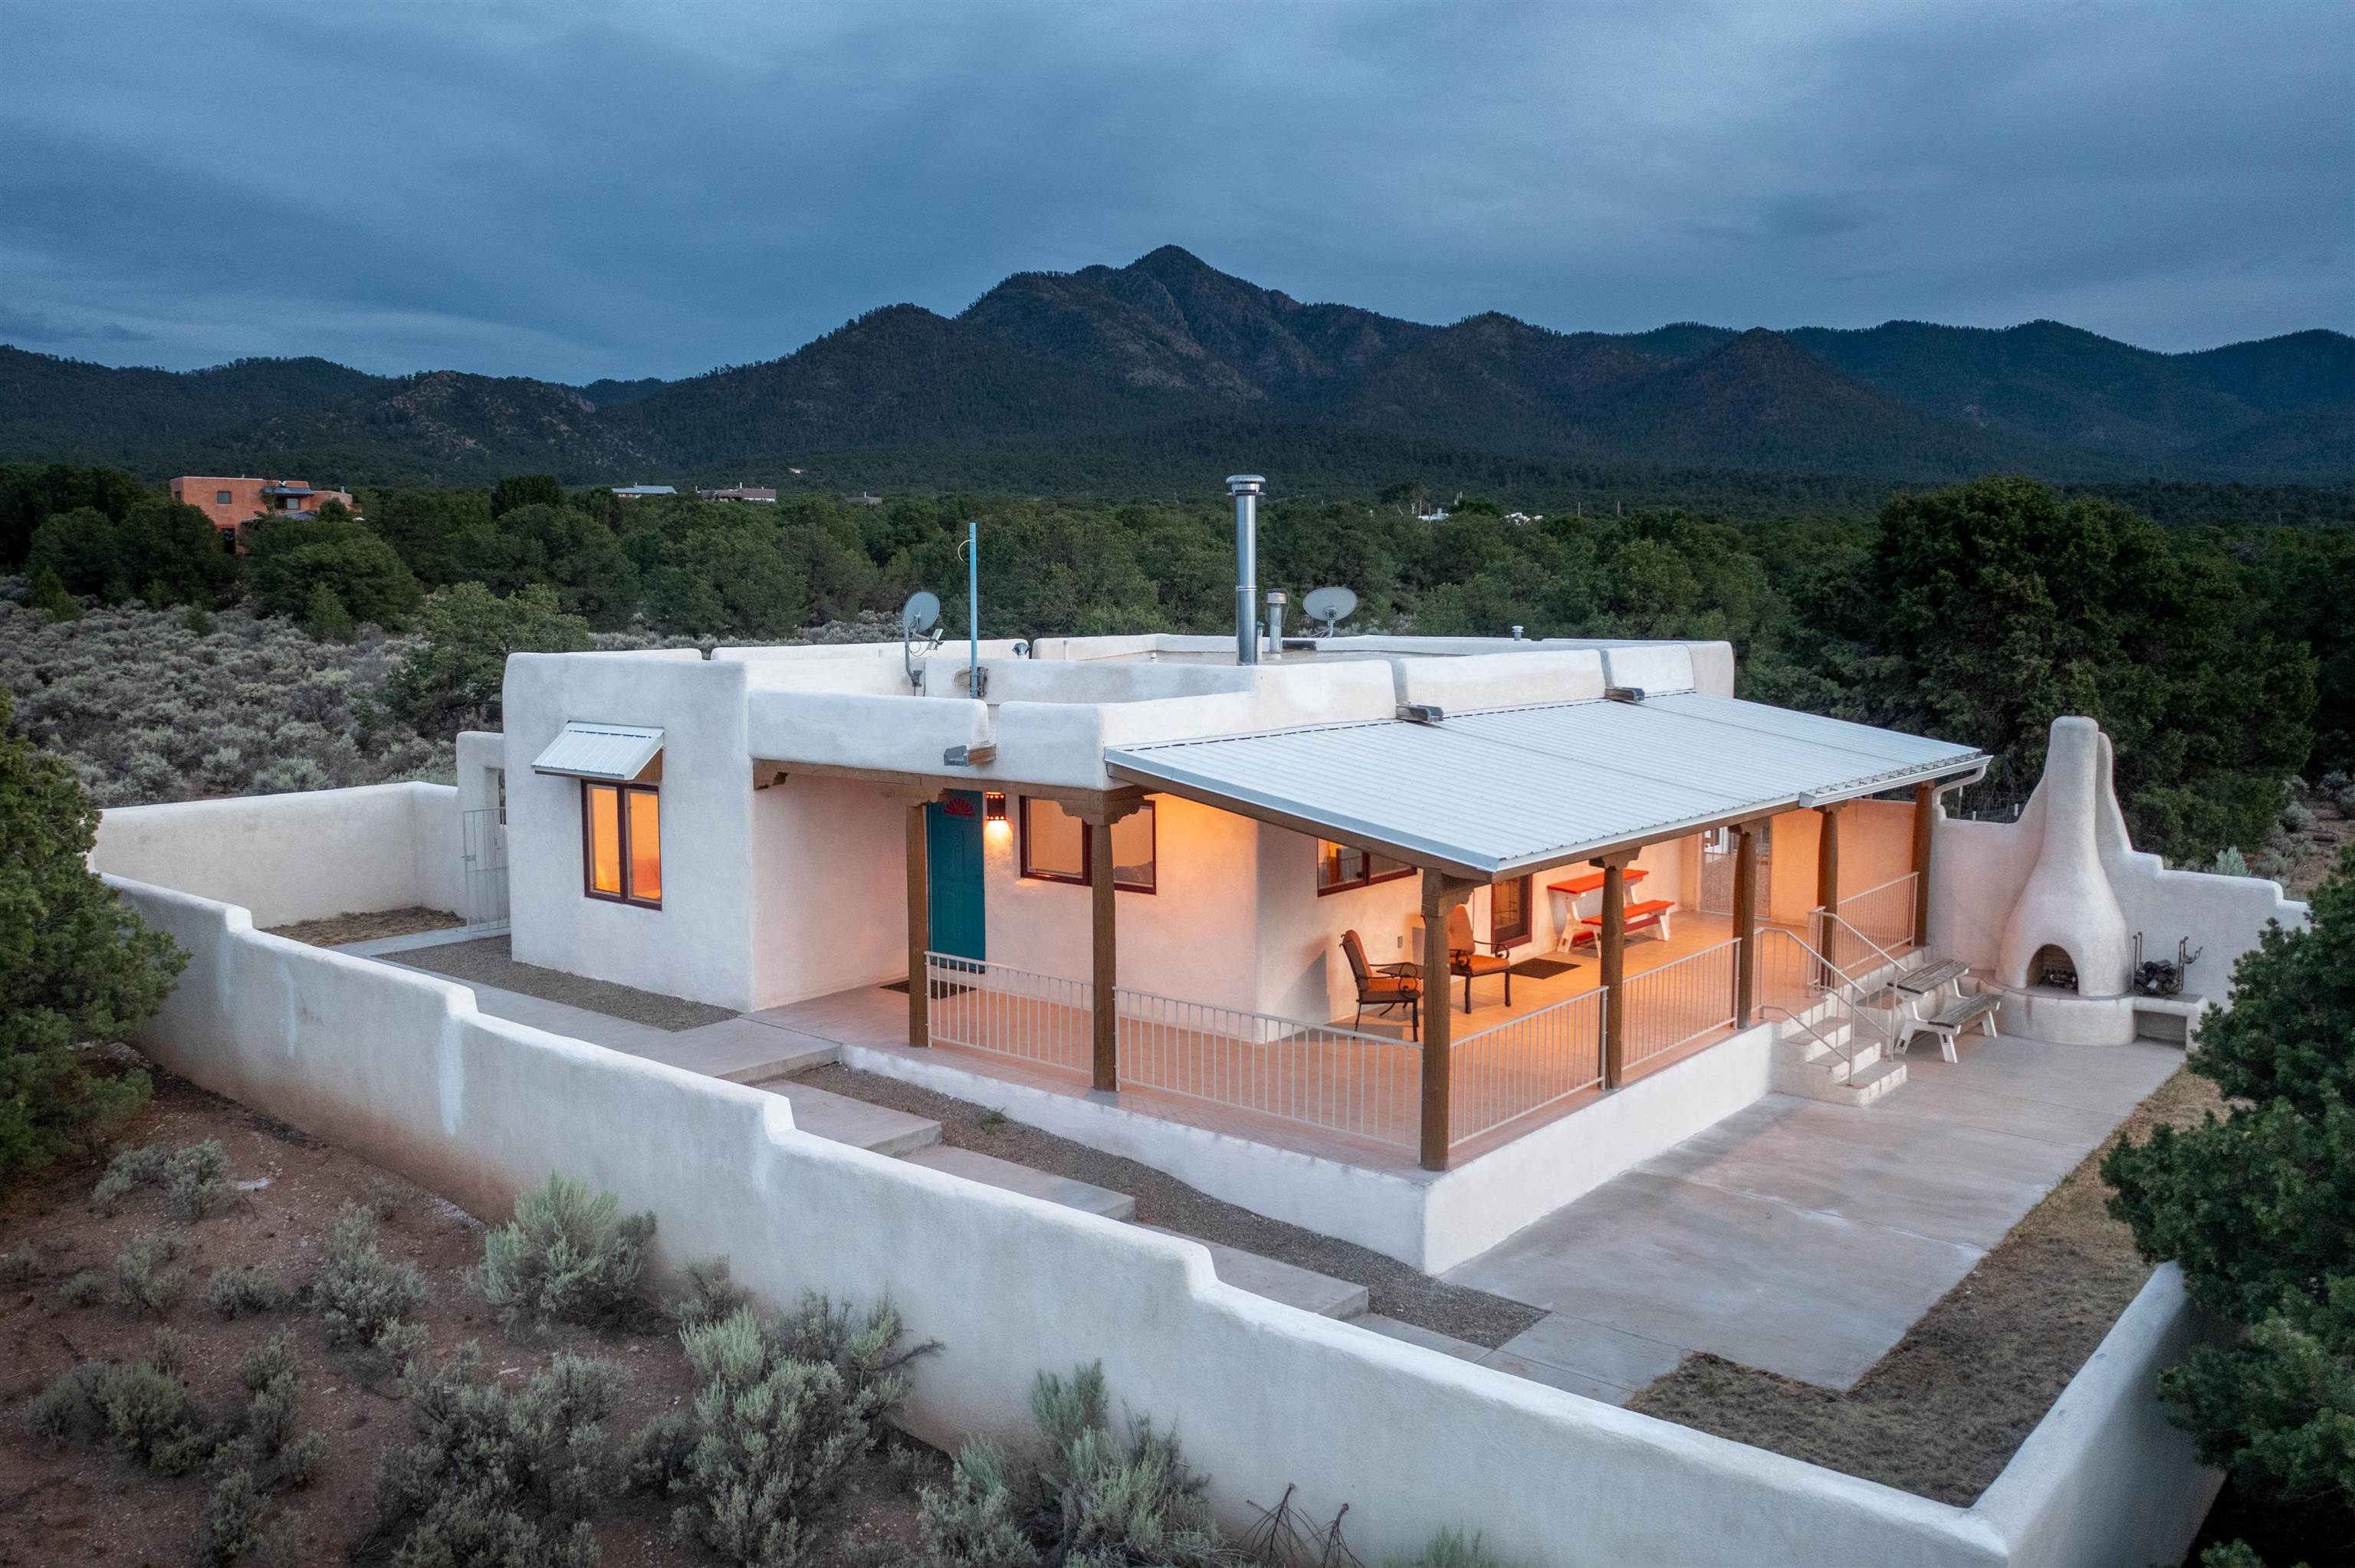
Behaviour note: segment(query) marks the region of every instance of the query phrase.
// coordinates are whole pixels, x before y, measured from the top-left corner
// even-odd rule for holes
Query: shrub
[[[27,1242],[0,1257],[0,1283],[10,1285],[28,1284],[39,1278],[45,1270],[41,1249]]]
[[[279,1310],[289,1305],[293,1293],[282,1280],[256,1266],[230,1266],[217,1269],[208,1283],[203,1300],[207,1308],[224,1319]]]
[[[698,1327],[722,1319],[751,1305],[751,1292],[732,1280],[730,1260],[723,1256],[687,1265],[686,1291],[666,1308],[672,1318],[685,1327]]]
[[[149,1467],[169,1475],[188,1474],[210,1458],[215,1445],[181,1377],[178,1340],[167,1330],[158,1330],[146,1359],[133,1364],[81,1362],[48,1385],[27,1406],[27,1425],[31,1435],[56,1446],[101,1438]]]
[[[33,532],[27,567],[32,575],[55,574],[69,594],[96,596],[111,604],[143,597],[156,609],[168,604],[209,605],[234,587],[239,572],[238,559],[223,551],[218,534],[201,509],[153,494],[142,497],[116,518],[95,507],[83,507],[54,514]]]
[[[2237,846],[2229,846],[2218,852],[2210,868],[2212,874],[2235,876],[2248,876],[2252,874],[2248,861]]]
[[[356,621],[373,623],[389,630],[400,630],[422,597],[419,584],[389,544],[368,530],[326,520],[274,517],[254,523],[247,531],[249,573],[254,599],[267,613],[290,618],[305,616],[312,609],[317,588],[326,588],[341,611]]]
[[[90,1132],[123,1119],[145,1103],[153,1086],[144,1071],[106,1074],[94,1070],[94,1047],[125,1042],[163,1001],[186,959],[166,935],[149,930],[89,868],[98,814],[63,762],[9,733],[13,709],[8,692],[0,688],[0,1181],[80,1148]],[[0,646],[6,644],[5,622],[0,620]]]
[[[186,1281],[186,1268],[174,1262],[179,1252],[179,1243],[168,1234],[150,1232],[136,1235],[115,1257],[106,1296],[112,1304],[127,1310],[143,1310],[162,1316],[183,1294]]]
[[[127,1194],[144,1186],[161,1186],[165,1190],[166,1207],[175,1218],[194,1223],[226,1212],[238,1199],[229,1180],[227,1153],[218,1140],[208,1140],[166,1154],[159,1145],[125,1150],[116,1155],[91,1195],[91,1207],[101,1214],[112,1214]]]
[[[595,645],[586,620],[563,613],[553,589],[543,584],[526,586],[503,599],[477,582],[461,582],[434,593],[425,603],[422,645],[389,683],[388,703],[425,734],[449,735],[469,726],[498,725],[506,659],[517,652],[581,652]]]
[[[2248,1330],[2235,1340],[2196,1346],[2159,1380],[2159,1393],[2206,1463],[2225,1469],[2266,1522],[2300,1552],[2355,1538],[2355,846],[2350,846],[2312,899],[2310,927],[2287,931],[2270,924],[2256,949],[2241,957],[2232,975],[2232,1009],[2208,1012],[2190,1066],[2217,1084],[2230,1109],[2187,1130],[2157,1128],[2144,1143],[2123,1142],[2105,1158],[2101,1172],[2115,1191],[2111,1212],[2130,1224],[2145,1257],[2178,1261],[2192,1299]]]
[[[1387,1560],[1384,1568],[1517,1568],[1513,1563],[1489,1550],[1476,1532],[1467,1539],[1458,1529],[1442,1528],[1419,1553],[1410,1556],[1394,1556]]]
[[[971,1443],[959,1454],[947,1489],[925,1489],[919,1496],[919,1524],[926,1557],[940,1568],[1024,1568],[1028,1564],[1155,1564],[1176,1568],[1209,1568],[1231,1559],[1205,1496],[1206,1479],[1189,1470],[1176,1436],[1155,1432],[1149,1422],[1134,1419],[1124,1438],[1114,1436],[1108,1423],[1105,1384],[1099,1363],[1078,1367],[1069,1382],[1042,1372],[1034,1386],[1031,1409],[1050,1450],[1044,1465],[1018,1464],[987,1443]]]
[[[195,1559],[201,1568],[294,1568],[300,1561],[300,1540],[293,1522],[272,1501],[249,1467],[230,1467],[217,1478],[208,1495],[195,1541]]]
[[[307,635],[319,641],[349,642],[357,633],[357,624],[342,599],[326,581],[312,584],[302,612],[301,625]]]
[[[617,1489],[604,1425],[627,1385],[627,1372],[613,1362],[560,1353],[514,1393],[480,1377],[480,1350],[470,1342],[430,1372],[412,1366],[403,1379],[417,1441],[389,1451],[378,1470],[378,1534],[400,1564],[518,1564],[532,1568],[590,1568],[597,1557],[588,1519]]]
[[[629,1467],[631,1484],[677,1499],[672,1525],[678,1540],[702,1543],[733,1563],[780,1568],[801,1562],[812,1547],[814,1520],[835,1500],[848,1464],[875,1446],[886,1420],[908,1394],[906,1365],[932,1346],[904,1347],[900,1319],[887,1301],[855,1321],[848,1308],[813,1295],[794,1315],[766,1322],[748,1308],[680,1332],[681,1342],[703,1386],[689,1415],[677,1414],[650,1422],[633,1439]]]
[[[588,1185],[552,1171],[547,1184],[519,1198],[512,1222],[487,1234],[480,1286],[505,1326],[522,1320],[542,1329],[552,1319],[611,1323],[638,1308],[635,1288],[655,1220],[650,1213],[620,1218],[615,1195],[591,1192]]]
[[[425,1280],[413,1263],[388,1259],[376,1239],[377,1221],[368,1209],[347,1202],[339,1213],[310,1288],[311,1305],[322,1315],[330,1345],[363,1347],[397,1364],[406,1360],[418,1345],[416,1330],[401,1320],[429,1298]]]

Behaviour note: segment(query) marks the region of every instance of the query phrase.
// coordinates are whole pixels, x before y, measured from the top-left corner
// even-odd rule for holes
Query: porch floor
[[[1618,1403],[1697,1350],[1823,1387],[1850,1387],[2184,1060],[2181,1046],[2146,1042],[2106,1047],[1968,1036],[1952,1065],[1926,1048],[1908,1055],[1909,1081],[1866,1109],[1773,1095],[1612,1180],[1443,1277],[1548,1309],[1551,1315],[1503,1347],[1544,1380]]]
[[[1142,1114],[1389,1172],[1418,1172],[1415,1091],[1401,1078],[1399,1063],[1348,1050],[1318,1057],[1314,1096],[1322,1102],[1364,1108],[1371,1137],[1247,1109],[1301,1093],[1300,1065],[1243,1054],[1224,1070],[1240,1075],[1215,1100],[1127,1084],[1110,1102]],[[1072,1065],[1025,1059],[941,1042],[918,1054],[909,1045],[905,992],[879,988],[860,988],[747,1015],[824,1041],[919,1057],[986,1078],[1073,1097],[1095,1097],[1085,1072]],[[1575,966],[1550,977],[1515,974],[1508,1006],[1501,976],[1473,981],[1471,1012],[1463,1011],[1464,980],[1451,981],[1452,1036],[1456,1041],[1600,989],[1600,962],[1591,947],[1572,954],[1527,952],[1521,958],[1550,958]],[[1625,951],[1629,980],[1732,939],[1729,916],[1679,910],[1666,938],[1649,931],[1632,938]],[[1631,1078],[1705,1050],[1737,1032],[1714,1022],[1725,1014],[1711,997],[1690,1027],[1659,1022],[1669,1016],[1669,1002],[1643,1004],[1658,1039],[1692,1036],[1631,1070]],[[1451,1157],[1459,1165],[1590,1104],[1601,1091],[1588,1089],[1457,1143]],[[1055,1040],[1063,1064],[1083,1059],[1088,1024],[1083,1010],[1034,1002],[1023,1013],[1025,1027],[1036,1038]],[[1762,964],[1758,1003],[1799,1008],[1807,1004],[1803,980]],[[1406,1018],[1367,1015],[1359,1032],[1404,1041],[1410,1033]],[[1332,1026],[1348,1028],[1353,1016],[1345,1012]]]

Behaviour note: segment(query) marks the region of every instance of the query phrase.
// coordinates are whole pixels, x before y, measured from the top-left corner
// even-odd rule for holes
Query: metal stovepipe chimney
[[[1254,664],[1259,662],[1258,610],[1256,583],[1256,507],[1266,481],[1256,474],[1231,475],[1227,482],[1235,504],[1237,565],[1236,615],[1237,659],[1239,664]]]

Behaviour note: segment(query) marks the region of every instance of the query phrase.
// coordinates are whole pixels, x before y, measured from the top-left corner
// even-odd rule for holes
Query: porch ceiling
[[[1806,805],[1824,804],[1970,771],[1987,759],[1973,748],[1760,704],[1685,692],[1649,696],[1641,702],[1582,701],[1449,714],[1442,722],[1370,721],[1107,749],[1104,761],[1113,778],[1381,852],[1416,864],[1488,882],[1692,831]]]

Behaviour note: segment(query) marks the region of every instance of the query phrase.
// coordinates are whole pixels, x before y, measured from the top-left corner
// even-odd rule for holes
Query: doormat
[[[1513,966],[1510,972],[1514,975],[1540,980],[1548,979],[1574,970],[1582,967],[1577,961],[1546,958],[1535,958]]]

